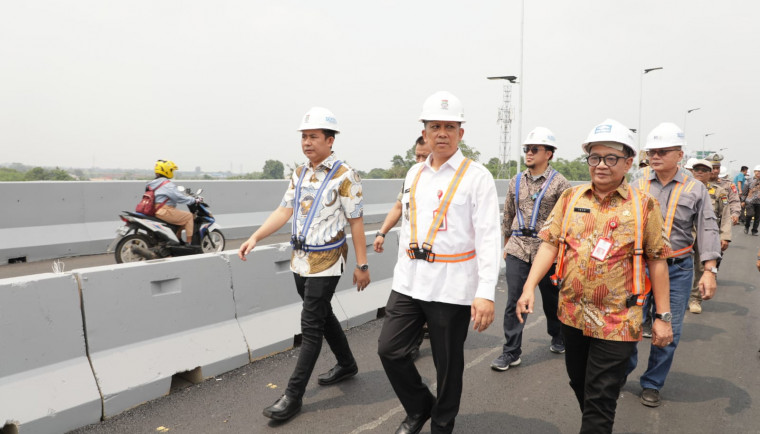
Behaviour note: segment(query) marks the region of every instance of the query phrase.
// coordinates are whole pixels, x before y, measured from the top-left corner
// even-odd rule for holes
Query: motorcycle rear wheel
[[[115,257],[116,263],[122,263],[144,261],[144,257],[132,252],[131,246],[135,246],[146,250],[151,248],[154,245],[150,238],[142,234],[137,233],[128,235],[121,239],[117,245],[115,251]]]
[[[203,253],[211,253],[220,252],[224,250],[225,242],[224,236],[221,231],[215,229],[202,238],[200,245]]]

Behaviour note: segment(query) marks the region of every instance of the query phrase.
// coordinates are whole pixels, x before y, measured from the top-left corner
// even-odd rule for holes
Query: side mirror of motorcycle
[[[203,188],[201,188],[194,194],[199,195],[203,192]]]

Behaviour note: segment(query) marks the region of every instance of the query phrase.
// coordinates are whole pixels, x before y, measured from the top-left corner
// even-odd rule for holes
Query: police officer
[[[728,191],[728,200],[732,222],[735,226],[738,223],[742,208],[739,193],[734,185],[730,181],[720,178],[722,155],[716,153],[708,156],[707,160],[711,161],[712,167],[710,182],[719,186]]]
[[[712,170],[712,165],[710,161],[702,159],[693,163],[693,171],[694,177],[705,185],[709,193],[713,209],[718,220],[721,245],[721,252],[725,251],[728,247],[731,240],[732,224],[728,202],[728,192],[723,188],[709,181]],[[702,312],[701,302],[702,298],[699,290],[698,283],[700,281],[704,271],[704,267],[698,259],[699,255],[698,245],[695,243],[694,254],[695,261],[694,272],[694,282],[691,293],[689,304],[689,309],[691,313],[698,314]],[[717,262],[719,266],[720,258]]]

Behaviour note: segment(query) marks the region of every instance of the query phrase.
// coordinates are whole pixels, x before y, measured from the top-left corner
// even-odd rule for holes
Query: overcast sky
[[[151,168],[156,158],[173,159],[182,170],[259,171],[268,158],[290,164],[304,161],[297,129],[302,115],[313,105],[325,106],[334,112],[343,130],[333,146],[339,158],[362,170],[389,166],[392,155],[405,152],[422,130],[417,120],[424,98],[438,90],[450,90],[463,101],[467,119],[464,140],[481,152],[483,162],[499,154],[499,132],[496,120],[502,97],[502,83],[485,80],[491,75],[520,75],[520,1],[294,1],[182,1],[29,0],[0,2],[0,163],[90,168]],[[760,3],[748,0],[583,0],[529,0],[525,6],[523,77],[512,89],[515,113],[520,90],[523,94],[522,137],[537,125],[553,129],[559,143],[558,157],[573,159],[581,154],[580,146],[591,127],[609,117],[638,128],[641,69],[661,66],[665,69],[644,75],[642,128],[645,134],[660,122],[671,121],[683,127],[686,110],[700,107],[687,118],[686,136],[691,148],[700,150],[704,139],[708,149],[722,149],[732,167],[760,164],[756,126],[760,117]],[[518,144],[518,118],[513,125],[513,147]]]

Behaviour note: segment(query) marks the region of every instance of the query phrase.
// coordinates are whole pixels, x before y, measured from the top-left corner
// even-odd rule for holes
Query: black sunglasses
[[[541,150],[542,150],[542,148],[538,146],[529,146],[525,145],[524,147],[523,145],[523,152],[526,154],[530,152],[531,153],[535,155],[536,154]]]

